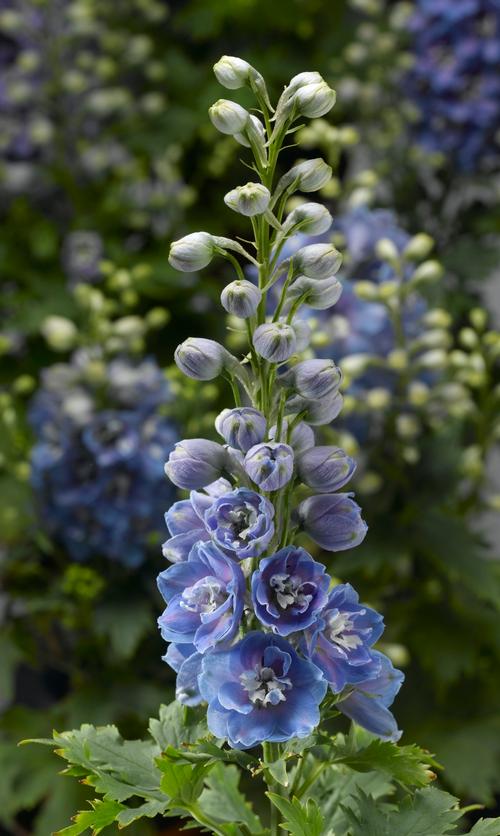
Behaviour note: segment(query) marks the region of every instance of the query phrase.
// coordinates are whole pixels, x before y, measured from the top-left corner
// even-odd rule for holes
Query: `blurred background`
[[[273,0],[119,0],[2,0],[0,7],[0,542],[0,775],[0,832],[9,836],[43,836],[66,825],[87,794],[77,783],[54,778],[62,765],[43,747],[16,748],[16,741],[85,723],[116,723],[125,736],[143,735],[147,717],[173,697],[173,682],[155,622],[163,607],[154,580],[163,566],[164,512],[175,497],[162,466],[176,439],[213,434],[213,418],[228,401],[224,385],[190,383],[172,368],[173,348],[189,334],[227,340],[234,353],[241,347],[239,322],[224,320],[218,294],[230,274],[219,260],[201,275],[177,274],[167,265],[168,242],[198,228],[229,237],[247,232],[221,200],[225,192],[244,181],[240,160],[246,151],[210,126],[206,110],[215,99],[231,95],[218,86],[210,68],[223,53],[244,57],[264,73],[274,102],[291,75],[317,69],[337,91],[337,105],[328,120],[318,119],[298,132],[298,144],[283,154],[282,165],[322,154],[334,168],[334,179],[319,196],[335,216],[331,237],[344,254],[343,295],[333,310],[303,314],[311,320],[315,353],[335,358],[344,371],[346,409],[323,436],[359,459],[354,487],[371,529],[363,547],[328,558],[331,573],[357,587],[363,599],[384,613],[387,627],[384,649],[407,676],[395,709],[405,738],[431,749],[446,769],[438,781],[465,801],[496,807],[500,796],[500,572],[499,568],[500,440],[500,294],[497,283],[500,242],[500,0]],[[130,828],[131,836],[159,832],[153,822]],[[251,107],[246,91],[235,91],[235,100]]]

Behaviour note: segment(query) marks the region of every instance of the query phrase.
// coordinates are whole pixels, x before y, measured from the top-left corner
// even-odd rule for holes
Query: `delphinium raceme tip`
[[[221,293],[222,306],[245,327],[249,346],[241,361],[212,339],[189,338],[175,350],[176,365],[188,376],[202,381],[224,376],[231,384],[235,405],[222,411],[214,423],[221,442],[197,438],[178,442],[164,468],[174,485],[191,493],[167,510],[166,521],[170,536],[163,545],[164,556],[173,564],[159,574],[158,586],[168,606],[158,622],[163,636],[170,644],[164,658],[177,673],[176,699],[187,705],[207,704],[208,729],[235,749],[246,749],[262,744],[266,761],[279,759],[281,743],[308,735],[321,722],[321,704],[336,702],[336,708],[384,740],[398,740],[400,733],[389,708],[404,678],[385,655],[372,648],[383,632],[383,617],[360,601],[350,584],[334,582],[324,566],[296,542],[300,533],[331,553],[361,544],[367,528],[352,494],[345,488],[356,466],[353,460],[336,446],[316,446],[314,427],[329,424],[342,409],[341,374],[332,359],[297,360],[309,342],[309,329],[299,314],[301,306],[328,308],[339,298],[342,288],[336,276],[342,259],[332,244],[310,244],[284,260],[279,257],[289,237],[302,229],[310,235],[325,233],[332,220],[326,208],[311,201],[285,216],[287,200],[295,191],[314,192],[327,184],[332,171],[322,159],[308,159],[276,178],[279,153],[297,119],[324,115],[334,106],[335,94],[317,72],[300,73],[286,86],[274,111],[262,76],[244,60],[226,55],[214,67],[218,80],[231,90],[248,85],[255,94],[262,120],[233,101],[219,100],[209,110],[213,125],[253,151],[255,181],[231,190],[224,200],[229,208],[248,217],[254,236],[252,253],[237,241],[200,231],[172,243],[169,263],[183,271],[198,271],[219,254],[233,265],[237,276]],[[270,313],[268,294],[279,279],[282,285],[275,308]],[[253,284],[245,275],[240,261],[256,266],[259,279]]]

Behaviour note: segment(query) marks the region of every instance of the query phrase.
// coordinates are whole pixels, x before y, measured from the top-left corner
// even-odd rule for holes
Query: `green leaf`
[[[491,818],[485,819],[481,818],[473,827],[470,833],[474,836],[500,836],[500,818]]]
[[[266,793],[272,802],[279,810],[284,818],[281,827],[286,830],[294,836],[321,836],[324,828],[324,819],[318,806],[314,800],[310,798],[304,805],[295,797],[291,801],[271,792]]]
[[[354,770],[362,772],[375,771],[380,771],[388,775],[394,780],[408,787],[424,787],[435,778],[435,774],[431,771],[431,767],[439,768],[439,765],[430,754],[416,745],[399,746],[393,743],[383,741],[354,726],[348,738],[340,734],[336,736],[333,758],[334,763],[342,763]]]
[[[95,836],[101,832],[106,827],[114,823],[118,815],[124,806],[114,801],[96,801],[91,802],[92,809],[88,811],[78,812],[74,819],[74,824],[59,831],[53,836],[78,836],[88,830]]]
[[[183,744],[194,743],[208,734],[205,716],[194,710],[181,705],[176,700],[168,705],[161,705],[158,719],[149,719],[149,732],[158,745],[162,752],[169,746],[180,749]]]
[[[147,801],[137,807],[132,808],[128,807],[123,809],[116,818],[119,827],[125,827],[129,825],[143,817],[153,818],[157,815],[161,815],[165,813],[169,806],[169,802],[166,798],[164,801]]]
[[[199,801],[201,809],[211,817],[225,821],[244,823],[252,834],[258,834],[263,832],[262,824],[253,811],[250,804],[239,789],[240,772],[236,766],[217,763],[206,779],[206,787],[201,796]]]
[[[188,805],[197,801],[202,791],[204,779],[214,765],[204,763],[195,765],[178,763],[167,756],[163,756],[155,760],[162,774],[160,784],[161,790],[170,797],[171,801],[174,806]]]
[[[462,816],[462,812],[458,807],[457,799],[447,793],[429,787],[416,791],[415,796],[404,800],[399,808],[395,810],[384,811],[375,800],[361,792],[356,802],[356,811],[346,809],[346,814],[352,823],[348,836],[410,836],[444,836],[455,832],[455,825]]]

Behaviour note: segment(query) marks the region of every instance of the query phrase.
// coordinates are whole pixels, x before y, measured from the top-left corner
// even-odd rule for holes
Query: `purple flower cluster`
[[[30,419],[36,438],[32,453],[32,478],[44,526],[67,550],[73,560],[84,560],[100,556],[131,567],[139,565],[146,555],[152,533],[161,527],[162,511],[174,493],[163,478],[163,461],[176,440],[176,428],[157,408],[168,399],[168,388],[162,372],[151,359],[134,364],[125,359],[116,359],[102,366],[102,379],[99,385],[89,383],[90,370],[96,366],[96,358],[79,351],[68,364],[57,364],[44,372],[42,383],[31,405]],[[107,404],[99,403],[104,390],[107,394]]]
[[[237,748],[247,748],[265,740],[280,741],[310,733],[319,721],[319,705],[328,688],[337,696],[339,709],[383,738],[396,740],[400,733],[388,708],[402,680],[402,674],[394,671],[387,657],[372,648],[384,629],[381,615],[359,603],[357,594],[347,583],[333,586],[325,567],[302,548],[287,543],[279,549],[281,520],[277,519],[271,492],[289,492],[300,482],[318,492],[299,502],[291,517],[294,531],[302,530],[325,550],[337,551],[358,545],[366,534],[366,525],[350,493],[336,493],[353,475],[356,463],[339,448],[314,445],[314,433],[302,422],[294,436],[286,422],[271,435],[286,438],[287,442],[270,439],[263,413],[252,407],[225,409],[215,421],[225,445],[198,438],[177,443],[164,469],[176,485],[197,485],[185,500],[176,501],[164,515],[170,536],[163,546],[163,554],[173,565],[159,574],[158,587],[168,607],[158,621],[163,638],[171,643],[164,659],[177,673],[176,697],[188,706],[207,700],[210,730]],[[323,379],[326,398],[339,387],[340,375],[330,360],[295,364],[282,386],[301,386],[303,392],[320,396],[316,382]],[[245,633],[246,625],[261,628]]]
[[[432,152],[440,152],[455,163],[463,171],[472,172],[482,169],[491,169],[498,161],[499,150],[495,135],[500,121],[500,6],[496,0],[416,0],[408,25],[414,62],[404,81],[405,91],[420,111],[420,119],[415,129],[416,139],[423,147]]]
[[[335,585],[325,566],[294,540],[305,534],[319,547],[333,553],[359,545],[368,531],[352,493],[339,493],[353,475],[356,463],[340,448],[316,444],[314,427],[330,423],[342,409],[341,372],[332,359],[299,359],[309,342],[309,328],[298,314],[302,304],[321,311],[338,301],[343,288],[336,276],[342,257],[330,241],[287,250],[288,238],[304,228],[319,237],[332,225],[329,212],[321,204],[306,203],[283,219],[287,198],[298,188],[307,193],[321,188],[329,180],[330,169],[322,160],[305,160],[281,176],[272,195],[266,183],[248,183],[225,195],[229,208],[253,219],[257,260],[239,242],[198,231],[172,243],[169,258],[173,267],[189,273],[208,265],[216,255],[229,258],[239,278],[221,292],[223,308],[245,322],[248,350],[242,363],[214,340],[189,338],[175,352],[176,365],[189,377],[208,381],[222,374],[231,383],[236,408],[222,410],[214,425],[224,444],[198,438],[178,442],[164,468],[173,484],[190,491],[189,498],[175,503],[165,514],[169,535],[162,552],[173,564],[159,575],[158,586],[167,606],[158,623],[164,638],[171,643],[164,658],[177,673],[176,698],[187,706],[206,701],[209,731],[239,750],[309,735],[321,722],[321,703],[328,692],[341,711],[385,740],[398,740],[400,733],[389,709],[403,678],[384,655],[372,648],[384,630],[381,615],[360,603],[356,592],[347,584]],[[273,130],[235,102],[221,98],[209,110],[214,127],[252,150],[256,161],[255,171],[273,170],[273,154],[298,114],[313,117],[325,114],[334,104],[335,94],[318,73],[300,73],[286,87],[276,107]],[[231,90],[249,84],[265,113],[269,97],[261,74],[241,59],[226,55],[214,68],[217,78]],[[245,280],[233,251],[258,268],[257,287]],[[273,311],[268,307],[270,289],[277,300]]]

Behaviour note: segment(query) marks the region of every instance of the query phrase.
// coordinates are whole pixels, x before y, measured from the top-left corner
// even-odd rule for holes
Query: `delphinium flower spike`
[[[382,617],[361,603],[350,584],[335,584],[325,566],[295,541],[300,532],[331,553],[354,547],[363,541],[367,528],[351,492],[340,492],[354,473],[355,462],[340,448],[315,444],[314,426],[330,423],[342,409],[341,373],[333,361],[300,359],[309,339],[308,327],[299,315],[302,305],[320,309],[335,304],[343,289],[336,276],[342,258],[333,245],[322,243],[306,245],[285,259],[279,257],[288,239],[301,229],[311,236],[324,234],[333,219],[321,205],[305,202],[286,215],[287,200],[295,191],[312,192],[325,186],[332,172],[322,159],[301,161],[277,179],[276,171],[282,144],[300,117],[324,115],[335,103],[335,94],[318,73],[302,73],[291,80],[273,111],[263,77],[244,60],[225,55],[215,66],[216,76],[229,90],[248,85],[256,96],[263,122],[236,103],[223,99],[209,109],[214,127],[252,150],[259,181],[235,187],[223,198],[229,209],[247,217],[254,236],[254,256],[236,242],[205,232],[197,232],[171,244],[170,263],[179,269],[195,271],[207,265],[216,253],[226,257],[237,273],[221,294],[222,308],[240,320],[249,344],[241,361],[213,340],[188,338],[175,352],[176,364],[187,375],[204,381],[222,375],[230,380],[236,404],[223,410],[214,423],[221,442],[193,438],[177,444],[164,468],[175,484],[190,491],[189,497],[176,502],[165,515],[170,536],[162,548],[171,565],[160,574],[159,587],[168,607],[158,621],[164,638],[171,642],[165,659],[177,672],[177,700],[188,705],[206,702],[209,730],[232,747],[244,750],[262,743],[267,761],[270,747],[310,734],[321,721],[321,706],[327,693],[338,709],[385,740],[398,740],[400,733],[389,709],[403,678],[382,653],[372,647],[383,631]],[[257,277],[244,273],[238,257],[257,265]]]

